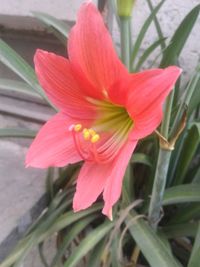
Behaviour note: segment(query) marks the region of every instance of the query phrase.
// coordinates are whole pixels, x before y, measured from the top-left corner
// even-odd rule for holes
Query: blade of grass
[[[189,260],[188,267],[197,267],[199,266],[199,262],[200,248],[200,224],[199,222],[198,229],[195,240],[192,251],[191,255]]]
[[[190,184],[185,184],[183,185],[176,186],[166,189],[165,191],[163,201],[163,205],[167,205],[183,203],[194,202],[199,202],[200,200],[200,185]]]
[[[200,89],[198,88],[197,87],[198,83],[200,79],[200,65],[197,66],[197,70],[196,72],[189,82],[187,88],[186,86],[185,94],[179,106],[179,108],[174,119],[173,118],[173,123],[171,127],[171,133],[169,133],[173,136],[174,135],[179,123],[180,123],[182,117],[185,111],[185,107],[189,107],[191,100],[193,93],[194,95],[195,89]]]
[[[55,17],[45,13],[41,12],[35,12],[35,11],[31,13],[38,19],[44,23],[45,25],[50,26],[57,30],[66,40],[68,37],[69,32],[72,26],[68,23],[62,21],[56,18]]]
[[[170,224],[185,223],[191,220],[199,219],[200,217],[200,204],[198,203],[193,203],[195,204],[190,204],[183,207],[177,211],[176,212],[171,218],[169,222]]]
[[[159,39],[163,39],[164,38],[160,24],[158,18],[157,20],[157,16],[155,14],[154,21],[155,26]],[[154,8],[152,4],[152,1],[151,0],[147,0],[147,2],[151,12],[153,12]],[[163,40],[160,45],[161,45],[161,50],[165,49],[166,45],[165,44],[165,40]]]
[[[80,232],[98,216],[94,214],[95,215],[91,215],[85,218],[84,218],[73,225],[67,233],[61,245],[61,246],[58,247],[56,254],[53,259],[51,265],[50,263],[50,267],[53,267],[59,265],[60,262],[65,253],[68,246],[69,246],[73,239],[75,239]]]
[[[131,221],[133,221],[134,216],[138,215],[134,212],[133,211],[133,216],[129,216],[127,221],[126,219],[126,224],[128,227],[131,235],[136,242],[149,264],[153,267],[157,266],[168,267],[179,267],[181,266],[176,260],[170,252],[168,248],[151,227],[142,219],[135,220],[131,225]]]
[[[146,165],[150,167],[152,167],[152,162],[150,158],[150,157],[143,153],[134,153],[131,159],[131,162],[134,163],[140,163]]]
[[[184,142],[179,159],[176,166],[176,171],[174,175],[173,181],[173,185],[175,185],[182,184],[184,180],[186,174],[189,168],[191,162],[195,154],[200,143],[200,123],[193,123],[188,131],[187,135],[184,141]]]
[[[15,128],[1,128],[0,131],[0,138],[4,137],[5,138],[9,137],[26,138],[34,138],[36,136],[37,132],[32,130],[27,129]]]
[[[130,65],[132,68],[135,61],[137,55],[142,43],[146,33],[151,23],[155,17],[155,16],[163,4],[164,4],[165,0],[162,0],[155,8],[151,13],[144,23],[137,38],[132,50],[131,57]]]
[[[165,51],[161,63],[161,67],[166,67],[170,65],[175,64],[187,40],[190,34],[199,14],[200,9],[200,5],[198,5],[194,8],[193,8],[183,20],[175,32],[175,33],[172,38],[169,45]]]
[[[198,227],[198,223],[192,223],[178,224],[178,223],[173,225],[161,227],[159,230],[163,232],[167,238],[171,239],[171,238],[188,237],[194,237],[196,234]]]
[[[106,222],[99,226],[95,229],[89,234],[87,236],[80,244],[74,252],[74,253],[71,254],[67,260],[64,265],[64,267],[72,267],[76,266],[79,261],[97,244],[101,241],[104,236],[112,229],[113,225],[113,223],[111,222],[106,221]]]
[[[0,89],[3,90],[9,91],[13,91],[25,94],[28,96],[33,97],[31,96],[38,98],[38,99],[42,99],[41,95],[40,95],[36,92],[32,90],[32,87],[27,84],[23,82],[9,79],[0,79]]]
[[[33,246],[35,246],[43,241],[48,237],[49,237],[53,234],[61,230],[82,218],[102,208],[102,205],[98,204],[96,206],[95,204],[92,208],[79,212],[80,213],[75,213],[72,211],[67,212],[59,216],[58,215],[60,211],[63,212],[61,207],[53,214],[52,215],[51,219],[45,220],[42,224],[37,227],[35,231],[23,239],[15,249],[0,265],[0,267],[9,267],[11,266],[17,261],[21,262],[20,259],[24,260],[23,259],[23,258],[30,250]],[[56,218],[56,220],[53,219]]]
[[[100,267],[102,254],[103,254],[105,246],[105,241],[106,237],[104,238],[99,242],[97,244],[91,252],[88,260],[87,267]]]
[[[32,67],[18,54],[1,39],[0,40],[0,61],[19,76],[20,77],[28,84],[30,85],[32,89],[36,91],[47,103],[55,109],[55,108],[50,102],[42,89],[38,83],[35,73]]]
[[[156,48],[161,45],[162,41],[167,39],[168,38],[164,38],[160,39],[156,41],[147,48],[139,59],[134,69],[135,69],[136,72],[140,70],[140,69],[144,63]]]

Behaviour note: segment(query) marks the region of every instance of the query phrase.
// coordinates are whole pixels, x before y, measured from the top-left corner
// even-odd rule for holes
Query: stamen
[[[77,124],[74,126],[74,130],[77,132],[81,131],[82,127],[82,125],[81,124]]]
[[[100,135],[98,134],[94,134],[96,135],[92,136],[91,141],[91,143],[95,143],[99,141],[100,137]]]
[[[90,127],[89,132],[91,135],[92,136],[96,135],[96,132],[92,129]]]
[[[83,138],[86,140],[90,140],[91,135],[90,134],[89,130],[85,128],[83,131]]]
[[[71,131],[76,149],[79,154],[83,160],[88,161],[92,161],[93,159],[94,154],[95,154],[95,159],[96,158],[98,158],[98,154],[95,143],[99,141],[100,137],[100,135],[95,132],[96,131],[90,128],[91,129],[84,128],[82,131],[82,125],[80,124],[75,124],[77,125],[72,125],[69,127],[69,131]],[[90,145],[88,144],[86,145],[86,149],[84,149],[81,143],[80,134],[83,134],[82,135],[84,140],[88,141],[88,140],[90,141]],[[91,143],[92,144],[94,145],[91,146]],[[79,132],[81,131],[81,133]]]

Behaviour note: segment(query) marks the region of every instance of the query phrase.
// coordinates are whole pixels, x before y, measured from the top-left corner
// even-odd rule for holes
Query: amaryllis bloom
[[[76,24],[71,30],[68,41],[68,49],[69,59],[41,50],[37,50],[34,59],[36,73],[39,81],[49,98],[60,111],[42,127],[29,149],[26,159],[26,165],[41,168],[52,166],[60,167],[83,160],[84,163],[79,174],[73,204],[74,211],[78,211],[89,207],[103,192],[104,206],[102,213],[112,218],[112,207],[120,197],[123,177],[128,163],[139,139],[151,134],[158,126],[162,119],[162,107],[165,99],[172,89],[181,72],[178,67],[172,66],[165,69],[153,69],[133,74],[129,73],[116,54],[111,38],[97,9],[90,1],[81,6]]]

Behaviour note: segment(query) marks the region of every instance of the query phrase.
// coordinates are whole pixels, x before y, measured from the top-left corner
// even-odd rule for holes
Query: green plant
[[[198,258],[200,247],[200,229],[199,225],[200,211],[200,169],[199,165],[200,123],[199,111],[200,97],[199,91],[200,81],[200,68],[199,65],[185,87],[178,83],[166,102],[163,122],[158,132],[141,141],[128,166],[125,176],[122,200],[115,205],[113,222],[109,222],[100,212],[101,206],[101,200],[91,208],[78,213],[72,213],[71,208],[75,179],[80,168],[80,164],[60,169],[57,181],[53,183],[51,177],[52,173],[50,168],[47,179],[48,191],[50,200],[47,210],[31,227],[25,236],[6,260],[0,264],[0,267],[18,266],[34,245],[38,246],[44,266],[56,266],[73,267],[80,263],[84,266],[92,267],[109,266],[117,267],[124,266],[178,267],[182,266],[193,267],[199,267]],[[130,17],[123,17],[117,18],[120,24],[121,42],[121,56],[122,60],[132,72],[140,70],[154,50],[160,46],[161,50],[161,60],[158,66],[163,67],[177,63],[181,52],[195,23],[200,11],[200,5],[196,6],[182,21],[169,42],[163,36],[160,23],[156,16],[165,1],[161,1],[154,9],[150,0],[148,0],[151,11],[136,39],[132,44],[130,32]],[[12,89],[22,91],[29,95],[36,94],[49,102],[38,83],[33,70],[26,62],[1,40],[0,45],[0,60],[15,72],[23,79],[24,83],[14,83],[10,81],[1,79],[0,83],[7,89]],[[62,36],[62,40],[67,39],[69,26],[45,14],[33,13],[41,20],[56,31],[56,35]],[[57,251],[51,263],[47,263],[43,251],[43,245],[46,239],[57,232]],[[152,44],[140,55],[139,51],[143,40],[152,22],[155,23],[159,39]],[[18,129],[0,129],[0,136],[32,137],[36,134],[32,131]],[[66,251],[70,251],[70,257],[65,257]],[[113,0],[113,11],[116,15],[115,4]],[[180,96],[184,90],[184,97]]]

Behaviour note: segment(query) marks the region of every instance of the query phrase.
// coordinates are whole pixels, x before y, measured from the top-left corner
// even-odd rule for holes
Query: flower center
[[[97,116],[96,120],[92,123],[92,128],[86,128],[81,124],[71,125],[69,129],[71,131],[73,138],[77,151],[83,160],[88,161],[94,161],[98,163],[104,164],[112,161],[128,138],[129,133],[133,126],[133,121],[129,116],[127,112],[124,107],[117,106],[111,103],[103,101],[92,100],[95,105],[97,112]]]

